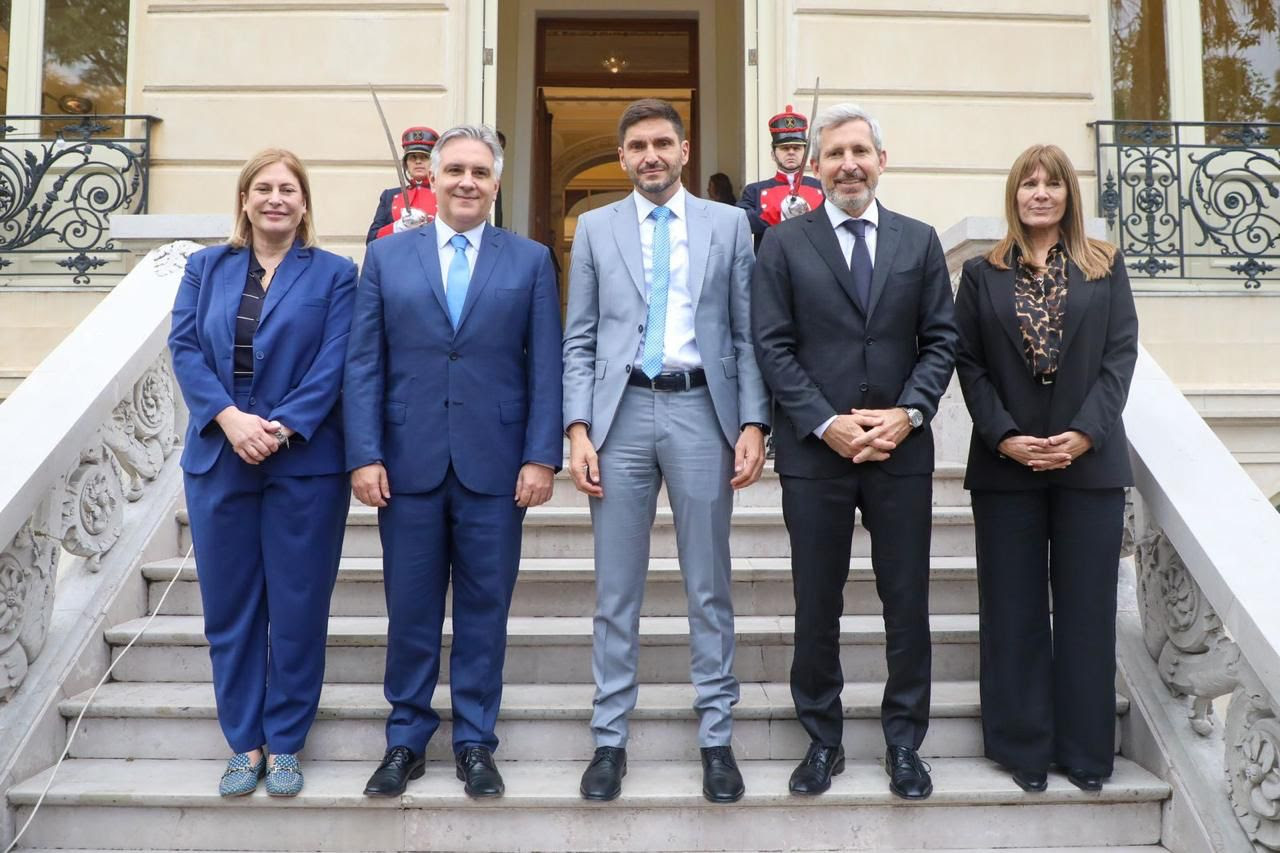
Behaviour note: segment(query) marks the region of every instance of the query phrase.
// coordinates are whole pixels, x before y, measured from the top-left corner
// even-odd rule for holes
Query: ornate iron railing
[[[1263,123],[1100,121],[1092,124],[1096,134],[1099,215],[1106,218],[1112,238],[1126,255],[1130,270],[1153,279],[1166,278],[1201,280],[1224,279],[1242,282],[1246,289],[1260,288],[1263,282],[1280,280],[1280,124]]]
[[[146,213],[152,126],[159,119],[148,115],[101,115],[69,120],[64,116],[0,115],[0,277],[70,277],[75,284],[90,284],[91,273],[128,254],[110,239],[109,217],[116,213]]]

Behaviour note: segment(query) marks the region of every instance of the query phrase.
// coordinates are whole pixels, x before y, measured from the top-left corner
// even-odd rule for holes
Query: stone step
[[[522,556],[528,558],[577,558],[592,557],[594,549],[589,509],[585,507],[541,507],[529,509],[523,528]],[[731,533],[731,551],[735,556],[777,557],[789,555],[789,542],[780,507],[740,507],[734,510]],[[971,508],[967,506],[942,506],[933,508],[931,554],[939,556],[966,556],[975,553]],[[353,557],[375,557],[381,555],[376,509],[357,505],[350,510],[342,555]],[[677,553],[672,514],[670,508],[658,508],[651,540],[651,557],[675,557]],[[853,538],[853,556],[870,556],[870,539],[860,522]],[[181,508],[177,516],[181,527],[179,545],[183,553],[190,545],[187,511]]]
[[[936,848],[905,850],[895,850],[894,853],[1170,853],[1169,849],[1159,845],[1131,845],[1113,846],[1103,846],[1039,847],[995,848],[984,846],[976,848]],[[154,853],[133,848],[126,850],[106,850],[102,848],[76,848],[77,853]],[[31,848],[24,846],[18,849],[23,853],[65,853],[61,850],[56,851],[51,848]],[[256,853],[286,853],[286,851],[259,849],[255,848]],[[238,853],[238,851],[216,850],[201,853]],[[829,849],[818,853],[841,853],[835,849]],[[666,853],[690,853],[690,851],[669,851]],[[747,853],[739,847],[736,853]]]
[[[72,747],[72,758],[225,759],[229,751],[217,723],[212,686],[207,683],[105,684],[86,714]],[[594,748],[589,728],[594,687],[587,684],[547,685],[511,685],[505,687],[497,731],[503,760],[569,760],[588,757]],[[374,760],[385,748],[383,725],[389,709],[380,684],[326,684],[304,757],[310,760]],[[649,760],[698,760],[697,715],[693,709],[694,691],[689,684],[643,684],[631,720],[629,749],[633,757]],[[788,684],[750,682],[741,685],[741,699],[734,709],[734,750],[739,759],[800,759],[808,747],[808,738],[797,723]],[[927,758],[983,755],[976,681],[936,683],[932,692],[929,733],[921,751]],[[846,721],[843,743],[849,758],[872,759],[883,755],[884,740],[879,721],[883,683],[846,684],[842,699]],[[429,759],[447,760],[451,752],[449,686],[440,685],[432,702],[445,720],[428,748]],[[59,704],[60,713],[72,723],[84,707],[88,691]],[[1117,697],[1117,714],[1128,711],[1127,699]]]
[[[434,762],[400,799],[370,800],[360,794],[373,762],[306,762],[306,788],[296,800],[282,804],[260,790],[250,797],[224,802],[215,792],[223,761],[78,759],[65,762],[25,840],[30,846],[146,849],[297,850],[623,850],[830,849],[834,843],[847,850],[919,850],[943,840],[954,849],[1054,846],[1158,845],[1162,805],[1170,792],[1168,785],[1131,762],[1118,758],[1114,776],[1101,792],[1086,795],[1055,774],[1044,794],[1026,794],[1016,787],[1007,773],[982,758],[939,758],[932,762],[935,791],[927,803],[911,805],[890,795],[880,762],[852,760],[823,797],[801,799],[787,794],[787,779],[795,763],[787,760],[742,761],[747,796],[735,806],[715,806],[702,799],[700,765],[693,761],[630,761],[622,798],[607,804],[583,802],[576,789],[585,762],[501,762],[508,792],[497,800],[473,801],[465,797],[451,762]],[[46,784],[47,770],[12,787],[7,794],[21,823]]]
[[[590,558],[529,559],[522,560],[512,604],[512,616],[590,616],[595,612],[594,563]],[[789,558],[734,558],[732,592],[737,615],[793,615],[794,601]],[[376,557],[343,557],[330,612],[336,616],[386,616],[381,559]],[[944,614],[977,612],[976,564],[973,557],[934,557],[931,565],[930,612]],[[642,616],[678,616],[687,614],[686,596],[678,563],[674,558],[651,559]],[[845,611],[851,615],[882,613],[869,557],[852,558],[849,579],[844,591]],[[166,599],[161,612],[167,615],[199,615],[202,611],[195,566],[190,560]],[[184,562],[180,557],[150,563],[142,568],[149,585],[149,612],[154,612],[169,580]]]
[[[508,683],[591,683],[592,620],[588,617],[513,617],[509,620],[505,678]],[[117,681],[209,682],[211,675],[202,621],[199,616],[158,616],[113,672]],[[332,617],[329,621],[326,681],[336,683],[369,683],[383,680],[387,619],[376,617]],[[787,681],[793,650],[793,616],[748,616],[736,618],[737,644],[734,669],[740,681]],[[640,621],[640,649],[638,675],[640,682],[683,683],[689,679],[689,635],[687,617],[643,617]],[[934,681],[971,680],[978,676],[978,617],[972,614],[935,614],[931,616]],[[885,677],[883,618],[878,616],[843,616],[841,662],[848,681],[881,682]],[[111,627],[104,634],[115,655],[144,626],[142,618]],[[443,646],[452,645],[451,620],[443,621]],[[448,662],[446,654],[441,663],[441,681],[447,680]]]

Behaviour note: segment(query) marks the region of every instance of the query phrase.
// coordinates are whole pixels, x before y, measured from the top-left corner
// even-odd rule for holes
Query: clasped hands
[[[282,433],[286,440],[294,434],[293,430],[276,421],[268,421],[257,415],[240,410],[234,406],[228,406],[215,417],[215,421],[223,431],[234,451],[244,462],[253,465],[259,464],[287,443],[279,439],[276,433]]]
[[[1001,441],[997,448],[1001,454],[1035,471],[1050,471],[1068,467],[1074,459],[1091,449],[1092,441],[1087,435],[1075,430],[1069,430],[1062,433],[1044,438],[1022,435],[1011,436]]]
[[[840,455],[856,464],[864,462],[877,462],[886,460],[911,431],[907,413],[901,408],[885,409],[851,409],[849,413],[837,415],[822,434],[822,440]]]

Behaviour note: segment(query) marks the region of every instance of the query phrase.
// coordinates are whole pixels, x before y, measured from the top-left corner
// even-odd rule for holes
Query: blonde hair
[[[316,237],[312,211],[310,187],[308,174],[300,159],[293,152],[279,148],[267,148],[255,154],[244,164],[237,182],[234,223],[228,244],[240,248],[250,245],[252,240],[252,227],[244,209],[244,200],[255,177],[262,169],[281,162],[291,171],[297,180],[303,196],[305,208],[295,236],[308,248],[316,245]]]
[[[1006,236],[995,245],[985,257],[997,269],[1008,269],[1013,261],[1013,249],[1015,245],[1023,257],[1031,257],[1032,251],[1026,228],[1019,216],[1017,198],[1020,183],[1041,167],[1049,179],[1060,181],[1067,189],[1066,207],[1059,229],[1067,258],[1082,270],[1086,280],[1100,279],[1109,273],[1117,250],[1115,246],[1105,241],[1090,238],[1085,234],[1081,191],[1077,175],[1066,153],[1056,145],[1038,144],[1026,149],[1015,161],[1006,180],[1005,213],[1008,228]]]

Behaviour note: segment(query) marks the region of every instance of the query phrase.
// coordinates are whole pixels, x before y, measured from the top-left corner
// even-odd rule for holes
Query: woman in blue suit
[[[219,721],[233,754],[218,787],[223,797],[253,793],[264,774],[269,795],[296,796],[304,783],[297,758],[316,713],[323,677],[329,603],[336,577],[349,500],[339,395],[354,298],[356,269],[352,261],[316,248],[307,172],[294,153],[270,148],[248,160],[239,177],[236,222],[229,242],[192,254],[176,298],[169,341],[175,373],[191,415],[181,462],[198,571]]]

